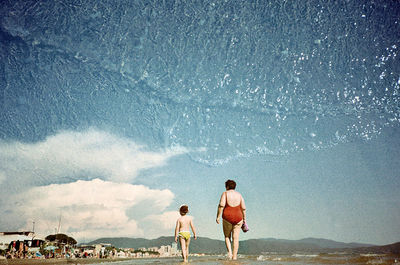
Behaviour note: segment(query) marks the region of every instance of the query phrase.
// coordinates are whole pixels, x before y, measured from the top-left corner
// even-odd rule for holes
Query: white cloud
[[[169,158],[188,152],[183,148],[177,148],[156,152],[146,151],[144,147],[137,144],[129,139],[120,137],[101,131],[92,129],[84,132],[64,131],[49,137],[42,142],[32,143],[10,142],[0,141],[0,181],[7,179],[12,179],[18,182],[27,182],[39,184],[60,182],[60,179],[78,179],[83,176],[88,177],[100,177],[104,179],[120,182],[124,182],[129,181],[135,178],[140,170],[156,167],[163,166]]]
[[[178,211],[168,211],[170,212],[165,212],[161,214],[157,215],[151,215],[145,218],[145,220],[150,222],[156,227],[158,227],[165,230],[170,230],[174,228],[176,224],[176,220],[180,217],[180,215]]]
[[[169,158],[188,152],[183,148],[166,149],[158,152],[150,151],[129,139],[116,136],[106,132],[93,129],[84,132],[64,131],[37,143],[9,142],[0,140],[0,200],[0,229],[32,229],[32,222],[35,221],[35,230],[46,235],[55,232],[61,214],[61,231],[78,239],[92,239],[105,236],[133,236],[150,237],[144,229],[151,223],[157,226],[152,228],[153,235],[159,236],[166,232],[165,226],[158,226],[156,219],[155,215],[160,214],[160,218],[167,218],[170,213],[164,211],[172,202],[174,195],[168,190],[156,190],[140,185],[126,184],[135,178],[140,170],[163,166]]]
[[[47,186],[35,187],[25,192],[9,198],[11,202],[20,202],[11,205],[15,218],[27,220],[26,226],[19,229],[31,229],[34,220],[37,232],[45,235],[54,233],[58,226],[61,215],[61,223],[60,232],[68,234],[78,240],[122,236],[127,237],[148,236],[140,227],[140,222],[149,222],[150,219],[155,225],[158,217],[152,216],[135,219],[135,214],[128,217],[127,212],[130,208],[144,201],[153,213],[160,213],[161,222],[168,225],[153,228],[158,235],[162,237],[166,227],[170,228],[172,219],[176,220],[175,215],[170,212],[162,213],[171,203],[174,197],[173,193],[168,190],[156,190],[140,185],[135,185],[123,183],[117,183],[96,179],[89,181],[78,181],[67,184],[52,184]]]
[[[6,178],[5,174],[2,172],[0,172],[0,185],[3,181],[3,180],[7,179]]]
[[[168,211],[158,214],[150,214],[142,219],[140,223],[140,228],[142,228],[145,233],[146,238],[157,238],[161,235],[173,235],[177,219],[180,215],[178,211]]]

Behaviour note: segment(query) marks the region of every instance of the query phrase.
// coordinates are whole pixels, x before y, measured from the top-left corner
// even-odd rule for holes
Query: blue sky
[[[44,234],[53,232],[57,227],[60,216],[62,221],[61,231],[71,234],[82,240],[105,236],[138,236],[152,238],[173,233],[173,227],[179,206],[184,203],[189,205],[200,235],[217,239],[221,237],[221,228],[215,223],[216,207],[226,179],[231,178],[237,181],[239,190],[246,199],[248,210],[248,221],[252,232],[242,235],[242,239],[271,237],[290,239],[300,239],[306,237],[318,237],[347,242],[361,242],[379,244],[393,243],[398,239],[399,213],[398,174],[399,170],[397,161],[399,141],[391,135],[398,133],[398,129],[386,129],[381,136],[369,141],[356,141],[317,151],[306,151],[278,157],[270,157],[263,155],[239,159],[217,166],[204,165],[195,161],[183,150],[177,149],[161,153],[141,152],[127,142],[109,134],[92,129],[84,133],[66,132],[58,134],[51,139],[39,144],[13,143],[2,143],[1,161],[7,161],[13,157],[18,159],[3,166],[3,185],[9,190],[3,190],[2,207],[6,214],[2,220],[3,230],[14,229],[30,229],[35,220],[36,231]],[[7,176],[15,175],[14,181]]]
[[[56,231],[61,217],[61,231],[81,241],[108,236],[144,237],[151,238],[172,234],[178,207],[184,203],[188,204],[201,236],[222,239],[221,227],[215,224],[216,206],[227,178],[235,179],[247,203],[250,231],[241,238],[288,238],[321,237],[340,241],[385,244],[400,241],[399,142],[400,63],[398,59],[400,20],[394,14],[400,7],[396,1],[366,2],[333,2],[311,5],[306,1],[294,1],[285,5],[278,1],[262,1],[252,4],[247,1],[212,2],[136,1],[92,1],[72,1],[66,6],[57,1],[47,2],[5,1],[0,8],[0,186],[1,231],[31,229],[34,221],[36,231],[45,236]]]
[[[380,244],[395,242],[399,236],[397,230],[399,217],[398,190],[399,185],[397,160],[399,143],[397,139],[386,138],[399,130],[390,130],[381,137],[367,142],[358,141],[315,152],[302,152],[271,161],[268,157],[260,156],[232,162],[217,168],[198,166],[184,158],[172,162],[173,168],[169,174],[177,175],[172,183],[179,183],[179,179],[187,180],[188,185],[184,188],[165,183],[172,191],[182,195],[177,197],[177,204],[188,201],[188,205],[193,205],[193,212],[202,232],[211,237],[218,235],[220,227],[214,226],[215,205],[223,188],[224,179],[233,178],[238,181],[238,189],[245,197],[247,202],[249,223],[253,233],[243,234],[243,238],[273,237],[278,238],[298,239],[308,237],[328,238],[346,242],[362,242]],[[197,199],[203,197],[206,203],[199,203]]]

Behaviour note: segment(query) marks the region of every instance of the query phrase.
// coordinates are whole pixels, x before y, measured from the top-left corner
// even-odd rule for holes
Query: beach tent
[[[12,235],[0,235],[0,249],[7,249],[9,245],[12,241],[19,241],[23,242],[26,240],[30,240],[33,238],[23,235],[14,234]]]
[[[48,246],[43,249],[48,250],[53,250],[58,249],[58,247],[54,246]]]

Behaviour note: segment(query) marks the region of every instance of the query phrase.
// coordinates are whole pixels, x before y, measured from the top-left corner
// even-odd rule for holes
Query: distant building
[[[35,233],[31,231],[20,231],[16,232],[0,232],[0,236],[11,235],[16,235],[27,236],[33,238],[35,235]]]
[[[173,242],[171,248],[171,254],[172,256],[176,256],[178,254],[178,250],[177,243]]]
[[[159,252],[159,248],[157,247],[151,247],[146,250],[148,251],[155,252]]]
[[[7,249],[12,242],[23,242],[23,244],[30,248],[36,248],[40,247],[41,244],[43,244],[44,240],[36,237],[34,232],[30,231],[23,231],[21,232],[0,232],[0,249],[4,250]]]
[[[112,244],[106,243],[98,243],[100,244],[91,245],[95,247],[94,248],[93,255],[96,257],[102,258],[106,256],[107,254],[106,247],[111,248],[113,247]]]
[[[158,252],[160,253],[160,256],[164,256],[165,257],[170,256],[172,255],[171,251],[172,247],[169,245],[165,246],[162,246],[160,247]]]

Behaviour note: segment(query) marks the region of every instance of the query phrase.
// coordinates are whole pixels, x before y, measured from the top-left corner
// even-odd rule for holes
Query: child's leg
[[[187,260],[186,240],[182,237],[179,237],[181,247],[182,251],[182,256],[185,263]]]
[[[186,262],[188,260],[189,254],[189,250],[190,238],[186,240]]]

